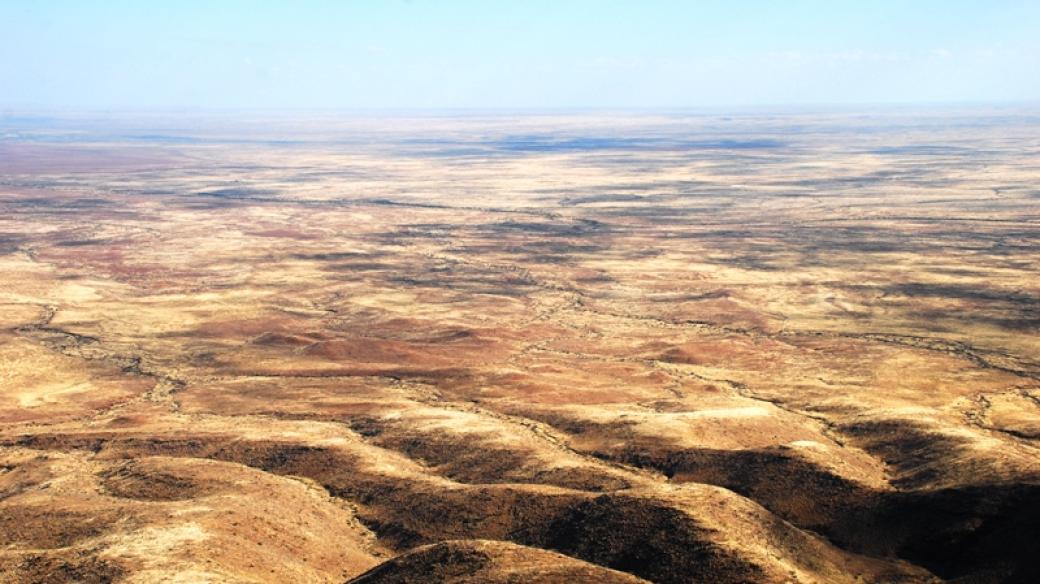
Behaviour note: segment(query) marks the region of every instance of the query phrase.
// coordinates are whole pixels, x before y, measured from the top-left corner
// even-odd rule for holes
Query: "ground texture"
[[[0,119],[0,580],[7,582],[856,582],[1040,582],[1040,185],[1040,119],[1026,111],[846,115],[634,116],[198,119]]]

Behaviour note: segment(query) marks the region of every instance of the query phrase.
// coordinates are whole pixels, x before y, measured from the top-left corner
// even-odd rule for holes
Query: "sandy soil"
[[[334,117],[202,125],[168,120],[163,136],[134,119],[75,120],[75,131],[6,128],[0,151],[0,579],[6,582],[760,582],[1035,582],[1040,578],[1040,193],[1040,125],[1029,111],[946,112],[845,115],[441,117],[368,120]]]

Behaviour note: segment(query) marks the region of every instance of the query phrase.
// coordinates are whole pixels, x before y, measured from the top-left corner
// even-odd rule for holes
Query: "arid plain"
[[[992,110],[718,116],[714,114],[349,116],[9,117],[0,121],[0,576],[2,582],[745,582],[1040,582],[1040,118],[1034,111]]]

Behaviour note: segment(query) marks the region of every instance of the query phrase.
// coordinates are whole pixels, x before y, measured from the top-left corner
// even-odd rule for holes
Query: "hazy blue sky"
[[[492,0],[192,1],[0,0],[0,108],[163,108],[167,107],[270,108],[684,106],[943,102],[1040,100],[1040,0],[726,0],[722,1]]]

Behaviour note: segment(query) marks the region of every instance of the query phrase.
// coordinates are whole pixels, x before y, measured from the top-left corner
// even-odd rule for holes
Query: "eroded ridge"
[[[295,121],[299,139],[280,141],[265,127],[242,122],[231,137],[186,122],[174,141],[120,118],[10,129],[0,146],[0,379],[0,580],[16,582],[160,582],[175,577],[214,582],[666,582],[1033,582],[1040,546],[1040,174],[1035,116],[921,115],[909,130],[903,118],[773,117],[596,116],[408,119],[382,125],[346,118]]]

